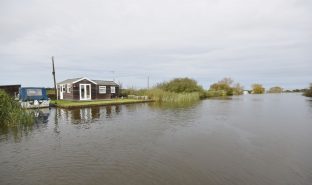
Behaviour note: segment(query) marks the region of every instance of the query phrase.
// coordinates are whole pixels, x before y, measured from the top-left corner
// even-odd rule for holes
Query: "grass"
[[[157,102],[164,102],[175,103],[192,102],[200,100],[200,93],[196,92],[190,93],[178,93],[166,91],[163,90],[158,88],[156,88],[146,91],[146,95],[153,100]]]
[[[100,100],[84,101],[80,101],[62,100],[51,100],[50,104],[55,106],[57,107],[66,108],[85,107],[97,106],[106,105],[111,105],[126,104],[137,103],[150,102],[153,100],[146,100],[128,99],[114,99],[110,100]]]
[[[9,96],[6,92],[0,90],[0,126],[3,127],[11,128],[18,127],[26,125],[32,125],[34,121],[34,115],[26,110],[21,108],[19,102],[15,101],[13,97]]]

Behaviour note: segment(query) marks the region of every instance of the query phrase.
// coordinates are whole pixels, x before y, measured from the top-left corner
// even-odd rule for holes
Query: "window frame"
[[[111,90],[111,94],[115,94],[116,92],[116,87],[115,86],[111,86],[110,88]]]
[[[99,87],[98,91],[99,89],[99,94],[107,94],[107,86],[104,86],[103,85],[99,86]]]
[[[66,92],[69,93],[71,93],[71,84],[67,84],[66,88]]]

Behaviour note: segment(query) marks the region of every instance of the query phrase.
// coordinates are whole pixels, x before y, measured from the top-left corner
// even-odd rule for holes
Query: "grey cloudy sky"
[[[277,85],[287,88],[302,88],[308,86],[312,79],[312,0],[151,0],[90,0],[86,1],[72,0],[31,0],[27,1],[15,0],[0,0],[0,84],[21,84],[25,86],[53,86],[53,81],[51,73],[51,55],[55,56],[58,82],[67,78],[86,76],[93,79],[105,79],[110,80],[114,77],[126,87],[146,87],[148,75],[152,85],[176,77],[192,77],[205,87],[225,77],[230,77],[244,85],[248,89],[253,82],[262,83],[266,88]]]

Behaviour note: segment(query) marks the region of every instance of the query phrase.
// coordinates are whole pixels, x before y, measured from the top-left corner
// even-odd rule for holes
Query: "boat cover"
[[[41,87],[21,87],[19,91],[19,100],[24,101],[42,100],[48,100],[48,95],[47,97],[46,89]]]

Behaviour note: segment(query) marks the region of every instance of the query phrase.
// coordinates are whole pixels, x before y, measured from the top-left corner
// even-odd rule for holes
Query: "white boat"
[[[50,101],[50,100],[47,95],[46,90],[45,88],[41,87],[21,87],[19,91],[19,101],[21,105],[22,108],[40,108],[49,107]]]

